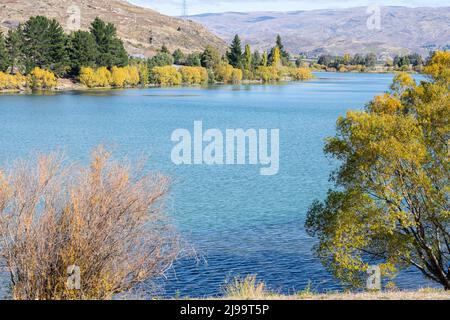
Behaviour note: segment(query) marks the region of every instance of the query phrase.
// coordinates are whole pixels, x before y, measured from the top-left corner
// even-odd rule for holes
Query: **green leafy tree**
[[[221,56],[218,50],[212,46],[208,45],[203,53],[202,52],[201,59],[201,63],[202,67],[209,69],[212,69],[221,62]]]
[[[17,30],[11,30],[11,28],[8,32],[8,35],[6,39],[6,47],[8,51],[10,62],[11,69],[11,73],[14,73],[16,68],[17,68],[23,57],[22,56],[22,49],[23,39],[21,31],[21,30],[20,26]]]
[[[186,59],[186,65],[189,66],[201,66],[201,53],[196,52],[188,55]]]
[[[117,66],[122,67],[128,65],[128,55],[124,47],[123,43],[117,36],[117,29],[112,23],[106,23],[98,17],[92,22],[90,30],[95,39],[97,46],[98,53],[97,60],[97,65],[112,68],[110,67]]]
[[[377,61],[377,57],[374,53],[370,53],[365,56],[365,61],[364,65],[367,67],[375,67]]]
[[[243,65],[244,69],[248,71],[252,71],[253,61],[252,62],[253,57],[250,45],[247,44],[245,47],[244,58]]]
[[[174,60],[173,56],[167,53],[159,52],[153,57],[149,59],[148,59],[147,63],[149,70],[154,69],[152,68],[157,67],[170,66],[174,64]]]
[[[0,32],[0,71],[4,71],[3,72],[7,71],[8,68],[10,63],[9,54],[6,47],[5,40],[4,36],[2,32]]]
[[[441,285],[446,289],[450,290],[450,157],[449,147],[450,131],[450,71],[450,52],[437,52],[425,69],[431,80],[418,85],[407,73],[400,73],[395,77],[391,92],[375,98],[364,111],[351,111],[338,120],[336,136],[328,139],[325,151],[343,164],[332,177],[337,189],[330,191],[325,202],[314,202],[308,214],[306,228],[309,234],[318,238],[317,253],[326,267],[346,284],[357,286],[363,284],[364,274],[369,264],[379,263],[385,276],[394,276],[399,269],[413,267],[419,270],[423,275]]]
[[[228,55],[227,56],[229,64],[233,66],[235,68],[240,68],[242,67],[243,55],[241,41],[238,35],[235,35],[235,36],[229,49]]]
[[[42,16],[37,16],[29,19],[23,26],[21,32],[23,36],[23,49],[26,71],[29,72],[36,67],[49,69],[60,75],[63,74],[67,64],[66,57],[66,36],[60,24],[54,19],[51,20]]]
[[[261,62],[261,66],[267,67],[269,63],[267,51],[264,51]]]
[[[172,55],[174,60],[174,64],[179,65],[184,65],[186,63],[186,59],[184,54],[180,49],[176,49],[173,53]]]
[[[252,69],[254,72],[257,68],[257,67],[261,65],[262,59],[261,55],[258,50],[255,50],[252,57]]]
[[[68,55],[70,63],[71,71],[72,75],[78,75],[80,71],[81,67],[95,67],[98,55],[97,46],[94,36],[90,33],[85,31],[75,31],[69,36],[69,40],[67,50]]]

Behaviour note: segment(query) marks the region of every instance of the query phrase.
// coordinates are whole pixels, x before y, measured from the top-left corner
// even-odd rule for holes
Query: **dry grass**
[[[443,290],[428,288],[421,289],[416,291],[399,291],[399,290],[383,292],[372,292],[352,293],[332,292],[324,294],[318,294],[313,291],[310,284],[304,290],[292,295],[283,295],[270,291],[263,282],[257,280],[255,276],[248,276],[245,278],[234,278],[231,282],[226,284],[223,289],[223,299],[230,300],[450,300],[450,292]]]
[[[19,161],[7,170],[0,170],[0,258],[10,274],[11,296],[16,299],[110,299],[117,294],[127,292],[148,280],[163,275],[179,253],[178,239],[163,213],[161,201],[168,191],[169,183],[167,178],[158,174],[146,174],[129,163],[113,160],[110,153],[100,147],[92,153],[90,166],[84,167],[66,163],[65,159],[59,154],[39,155],[35,161]],[[67,286],[67,269],[71,264],[81,268],[81,290],[70,290]]]
[[[250,300],[264,298],[272,294],[266,289],[266,285],[262,282],[258,281],[256,276],[251,275],[244,278],[234,277],[230,282],[226,283],[222,290],[225,298],[228,299],[239,299]]]

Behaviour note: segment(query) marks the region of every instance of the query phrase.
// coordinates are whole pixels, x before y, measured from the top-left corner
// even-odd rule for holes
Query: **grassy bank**
[[[237,277],[223,287],[223,299],[232,300],[450,300],[450,291],[448,291],[432,288],[425,288],[414,291],[393,290],[377,292],[340,292],[332,291],[325,293],[317,293],[309,286],[303,290],[294,294],[288,295],[279,294],[268,289],[264,283],[257,280],[255,276],[249,276],[242,279]]]

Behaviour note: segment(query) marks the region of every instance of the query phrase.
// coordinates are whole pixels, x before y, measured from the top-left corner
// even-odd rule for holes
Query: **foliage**
[[[178,239],[163,212],[161,201],[168,192],[168,179],[162,175],[142,172],[127,162],[115,161],[110,154],[101,147],[92,152],[91,162],[87,167],[68,163],[60,154],[40,155],[33,161],[19,161],[10,168],[0,171],[0,251],[3,265],[9,274],[12,299],[28,300],[112,299],[117,294],[129,292],[144,282],[161,277],[177,257],[179,252]],[[73,265],[80,268],[80,290],[73,290],[67,286],[68,267]]]
[[[202,65],[201,60],[201,54],[197,52],[193,53],[192,53],[187,56],[185,65],[188,66],[196,66],[198,67]]]
[[[347,285],[362,285],[363,275],[369,263],[379,263],[385,276],[393,276],[400,268],[415,267],[427,277],[450,290],[450,228],[449,179],[450,167],[449,150],[450,128],[449,69],[450,53],[436,52],[425,69],[431,78],[429,82],[422,82],[419,86],[408,74],[399,74],[395,78],[391,93],[376,97],[363,112],[349,111],[346,116],[339,119],[337,124],[338,132],[336,136],[327,140],[325,152],[342,162],[341,168],[332,175],[337,188],[329,192],[327,199],[323,202],[315,202],[309,211],[306,226],[309,233],[319,239],[317,253],[327,267]]]
[[[424,72],[430,76],[433,80],[438,81],[444,83],[450,83],[450,52],[446,52],[438,51],[432,56],[427,66],[425,67]]]
[[[280,35],[277,35],[276,42],[276,47],[279,49],[282,63],[284,66],[288,66],[289,65],[290,55],[285,48]]]
[[[137,66],[128,66],[123,68],[115,67],[111,68],[111,85],[115,87],[137,86],[141,81],[139,70]]]
[[[201,59],[201,66],[207,69],[212,69],[221,62],[221,57],[219,52],[217,49],[210,45],[208,45],[203,53],[202,52]]]
[[[104,66],[110,68],[114,66],[125,67],[128,63],[128,55],[124,47],[123,43],[117,36],[117,29],[112,23],[106,23],[98,17],[91,23],[90,31],[94,38],[97,44],[98,55],[97,56],[97,66]]]
[[[154,67],[151,72],[151,77],[153,81],[152,82],[162,86],[167,86],[180,85],[182,82],[182,76],[175,67],[171,66],[164,66],[162,67]]]
[[[96,41],[94,36],[90,32],[82,31],[76,31],[70,34],[67,48],[67,52],[72,75],[78,75],[80,71],[81,67],[95,67],[96,65],[98,54],[99,54]]]
[[[257,68],[257,70],[256,74],[258,78],[264,82],[280,81],[282,75],[280,69],[273,66],[261,66]]]
[[[304,81],[312,79],[314,77],[310,69],[309,68],[305,68],[301,67],[299,68],[290,68],[289,71],[291,78],[298,81]]]
[[[22,51],[24,54],[24,63],[27,73],[37,67],[51,70],[60,75],[64,74],[67,68],[66,53],[66,36],[60,24],[54,19],[51,20],[42,16],[35,16],[37,17],[32,17],[21,27],[22,41]]]
[[[5,38],[2,32],[0,30],[0,72],[4,72],[7,71],[8,68],[10,63],[9,58],[9,54],[7,50],[5,42]]]
[[[9,29],[8,34],[5,42],[8,53],[11,70],[11,73],[14,73],[16,68],[21,60],[23,59],[22,48],[23,43],[23,39],[21,31],[21,27],[16,30]]]
[[[242,68],[243,56],[241,41],[238,35],[235,35],[235,36],[232,42],[227,56],[229,64],[235,68]]]
[[[179,65],[184,65],[186,63],[186,59],[184,54],[180,49],[176,49],[173,53],[172,55],[174,60],[174,64]]]
[[[208,83],[208,73],[206,69],[202,67],[194,67],[184,66],[179,69],[179,71],[182,76],[182,82],[186,84],[203,84]]]
[[[153,56],[152,58],[148,59],[147,64],[149,70],[153,69],[155,67],[169,66],[173,65],[174,61],[174,58],[169,54],[164,52],[160,52]]]
[[[214,73],[215,73],[215,77],[218,82],[227,83],[237,83],[241,81],[243,77],[242,70],[234,68],[233,67],[233,66],[225,62],[223,62],[216,66]]]
[[[274,47],[276,48],[274,49],[271,61],[271,66],[278,68],[282,66],[282,62],[281,58],[280,49],[278,47]]]
[[[99,87],[106,87],[110,86],[111,82],[111,72],[105,67],[98,68],[94,70],[94,69],[87,67],[82,67],[80,71],[80,75],[79,77],[80,83],[90,88]]]
[[[28,78],[20,74],[17,74],[13,75],[2,72],[0,72],[0,90],[21,90],[27,87],[28,83]]]
[[[57,84],[57,79],[55,75],[55,74],[50,71],[36,67],[32,70],[32,71],[29,76],[29,86],[33,89],[49,89],[54,88]]]
[[[149,77],[150,75],[149,70],[146,64],[142,63],[138,63],[137,66],[139,74],[139,83],[144,86],[148,85],[149,83]]]

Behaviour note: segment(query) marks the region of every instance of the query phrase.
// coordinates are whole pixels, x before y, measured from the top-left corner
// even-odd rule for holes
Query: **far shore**
[[[43,90],[39,90],[39,92],[55,92],[53,93],[73,91],[78,92],[90,92],[96,90],[106,90],[129,89],[159,88],[164,87],[159,85],[154,84],[150,84],[145,86],[139,86],[119,88],[113,87],[99,87],[89,88],[71,79],[61,78],[58,80],[58,84],[55,88]],[[346,72],[323,70],[316,70],[312,69],[312,73],[341,73],[345,74],[349,73],[356,74],[393,74],[400,71],[370,71],[362,72],[352,71]],[[28,88],[23,89],[0,89],[0,94],[26,94],[34,92]],[[247,85],[252,84],[266,84],[261,80],[242,80],[239,84]],[[280,81],[265,83],[268,84],[296,82],[298,82],[290,79],[285,79]],[[201,85],[182,85],[180,86],[173,86],[176,87],[198,87]],[[224,85],[226,84],[218,82],[213,85]],[[409,72],[407,73],[418,74],[417,72]]]

